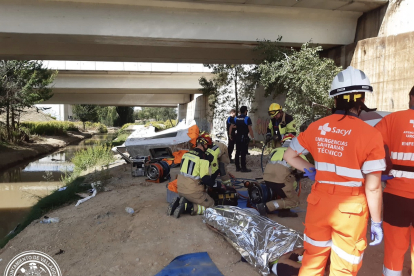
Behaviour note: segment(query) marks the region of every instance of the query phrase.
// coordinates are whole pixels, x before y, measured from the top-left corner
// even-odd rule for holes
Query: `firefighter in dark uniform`
[[[246,156],[248,152],[248,146],[250,141],[249,134],[253,141],[254,144],[255,140],[252,128],[252,123],[251,119],[247,115],[247,111],[248,111],[246,106],[242,106],[240,109],[240,115],[236,117],[235,122],[229,129],[229,136],[231,136],[232,130],[237,127],[236,142],[236,152],[235,161],[236,171],[247,172],[252,171],[246,167]],[[240,162],[240,157],[241,159],[241,165]]]
[[[292,116],[284,112],[281,105],[277,103],[272,103],[269,107],[268,113],[271,118],[268,127],[266,137],[266,142],[273,141],[273,147],[279,147],[284,135],[288,134],[292,134],[296,137],[296,125],[295,121]]]

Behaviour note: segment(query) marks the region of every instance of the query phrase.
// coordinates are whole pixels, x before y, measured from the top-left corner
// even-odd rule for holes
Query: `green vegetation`
[[[110,145],[97,144],[84,150],[78,151],[72,159],[71,161],[75,166],[74,173],[80,173],[80,172],[96,166],[105,166],[114,161],[113,153],[112,153]]]
[[[333,101],[328,95],[331,83],[336,74],[339,73],[342,68],[335,65],[333,59],[322,58],[318,55],[322,51],[322,47],[311,47],[307,43],[302,45],[301,50],[282,48],[275,46],[277,53],[278,59],[271,62],[265,61],[259,65],[260,79],[261,84],[265,87],[267,94],[275,97],[279,95],[286,95],[285,109],[295,117],[298,127],[307,121],[312,120],[317,115],[326,117],[328,108],[333,105]],[[263,47],[270,47],[275,44],[269,42],[262,42]],[[323,106],[315,106],[316,103]]]
[[[42,61],[0,60],[0,113],[6,113],[6,134],[0,133],[0,140],[11,142],[19,142],[23,140],[28,140],[28,136],[25,130],[20,129],[20,115],[24,108],[31,107],[36,104],[49,99],[53,96],[52,91],[49,85],[53,82],[56,72],[43,67]]]
[[[144,107],[140,110],[136,110],[134,113],[134,119],[136,120],[147,121],[151,119],[153,120],[160,121],[174,120],[177,116],[177,109],[175,108],[148,107]]]
[[[37,134],[38,135],[64,135],[69,131],[77,131],[78,127],[72,122],[62,121],[50,121],[46,122],[25,122],[20,124],[23,128],[28,130],[31,135]]]
[[[156,131],[159,131],[167,129],[174,127],[177,123],[177,120],[169,120],[167,121],[159,121],[147,122],[145,125],[146,127],[151,125],[155,127]]]
[[[99,122],[96,123],[87,121],[86,123],[85,121],[85,126],[86,130],[91,131],[97,131],[100,133],[106,133],[108,132],[107,127],[103,124]],[[75,122],[75,125],[79,128],[83,127],[82,126],[81,123],[77,122]]]
[[[75,118],[79,119],[83,124],[83,129],[86,130],[86,128],[85,124],[87,121],[96,122],[98,119],[98,109],[99,107],[95,105],[80,104],[78,105],[74,105],[73,108],[73,113],[75,116]]]

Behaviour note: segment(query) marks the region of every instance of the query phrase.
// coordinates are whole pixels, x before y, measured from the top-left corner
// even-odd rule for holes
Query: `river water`
[[[69,146],[57,152],[51,154],[29,163],[22,164],[2,172],[0,172],[0,239],[5,236],[19,224],[30,209],[37,201],[39,197],[44,197],[65,184],[60,181],[64,171],[73,171],[73,165],[70,161],[76,151],[92,146],[96,144],[114,139],[114,134],[99,134],[87,139],[81,141],[77,144]]]

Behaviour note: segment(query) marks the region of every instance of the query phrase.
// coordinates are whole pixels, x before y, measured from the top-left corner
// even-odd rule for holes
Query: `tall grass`
[[[114,161],[114,157],[110,145],[98,144],[84,150],[78,151],[72,159],[71,161],[75,166],[75,170],[78,169],[82,171],[96,166],[100,166],[107,165]]]
[[[107,127],[103,124],[99,122],[94,123],[92,122],[87,121],[86,123],[85,121],[85,126],[86,130],[92,130],[97,131],[100,133],[106,133],[108,132]],[[81,122],[75,122],[76,127],[80,128],[78,129],[83,129],[83,123]]]
[[[77,131],[78,127],[72,122],[62,121],[50,121],[46,122],[27,122],[21,123],[21,126],[28,130],[32,135],[36,134],[41,135],[64,135],[69,131]]]

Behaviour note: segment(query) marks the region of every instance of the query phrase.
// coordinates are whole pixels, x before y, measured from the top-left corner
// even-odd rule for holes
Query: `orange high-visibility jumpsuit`
[[[308,204],[305,224],[304,241],[305,252],[299,276],[306,276],[323,275],[328,257],[331,256],[330,276],[345,275],[356,275],[362,264],[363,252],[367,245],[366,234],[369,211],[365,194],[363,173],[367,174],[385,170],[385,153],[381,133],[355,116],[338,114],[334,114],[311,124],[308,129],[292,141],[290,147],[299,154],[310,152],[315,161],[316,174],[315,183],[307,200]]]
[[[402,275],[404,257],[409,245],[411,235],[411,253],[412,267],[414,267],[414,230],[412,229],[414,221],[414,110],[410,109],[403,111],[395,112],[383,118],[376,126],[383,136],[384,144],[388,146],[392,167],[390,174],[395,177],[388,181],[383,195],[384,207],[383,223],[384,233],[384,259],[383,276],[395,276]]]

